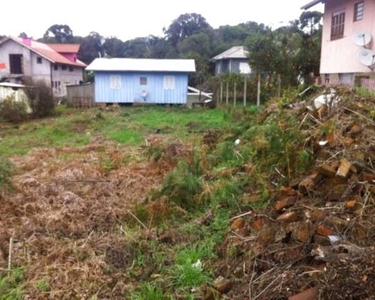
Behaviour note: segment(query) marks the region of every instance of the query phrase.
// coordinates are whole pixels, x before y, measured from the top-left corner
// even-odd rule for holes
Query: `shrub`
[[[35,81],[29,80],[26,84],[25,92],[28,98],[29,102],[32,112],[32,116],[35,118],[41,118],[49,116],[53,114],[55,106],[55,102],[51,88],[47,86],[47,84],[43,81]]]
[[[16,101],[14,96],[9,96],[1,102],[0,103],[0,118],[6,121],[8,121],[14,123],[18,123],[24,121],[28,118],[27,108],[27,104],[23,101]]]

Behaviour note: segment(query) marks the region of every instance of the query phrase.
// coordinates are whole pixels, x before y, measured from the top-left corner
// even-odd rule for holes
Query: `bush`
[[[27,104],[23,101],[16,101],[14,96],[12,95],[13,96],[9,96],[1,102],[0,103],[0,118],[6,121],[8,121],[14,123],[18,123],[24,121],[28,118],[27,108]]]
[[[29,80],[26,84],[25,92],[28,98],[29,102],[32,112],[32,118],[41,118],[49,116],[53,114],[55,106],[55,102],[51,88],[43,81],[35,81]]]

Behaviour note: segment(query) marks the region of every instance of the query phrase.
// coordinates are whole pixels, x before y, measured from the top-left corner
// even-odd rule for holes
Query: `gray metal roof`
[[[301,7],[301,9],[307,10],[316,5],[323,2],[323,0],[316,0],[312,1]]]
[[[248,58],[249,53],[245,48],[244,46],[235,46],[218,55],[211,59],[213,61],[222,60],[222,59],[241,58]]]
[[[191,73],[196,71],[195,65],[195,61],[192,59],[145,59],[123,58],[96,58],[85,70],[92,71],[129,71],[152,72],[182,72]]]

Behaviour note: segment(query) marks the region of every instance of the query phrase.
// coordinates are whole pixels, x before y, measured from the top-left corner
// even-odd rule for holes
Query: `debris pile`
[[[360,98],[347,91],[338,91],[341,100],[330,106],[320,100],[318,107],[312,110],[308,102],[288,112],[296,115],[300,121],[300,130],[307,132],[309,137],[303,142],[314,153],[315,165],[312,170],[306,170],[305,176],[291,181],[288,186],[282,186],[274,197],[272,208],[262,211],[253,211],[232,217],[231,231],[220,250],[221,260],[217,263],[218,275],[234,283],[227,295],[231,299],[341,299],[372,299],[375,294],[375,241],[375,121],[374,117],[375,99]],[[335,97],[337,93],[331,93],[331,101]]]

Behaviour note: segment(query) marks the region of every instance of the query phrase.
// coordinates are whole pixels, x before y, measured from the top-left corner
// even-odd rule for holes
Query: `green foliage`
[[[41,279],[37,281],[34,284],[35,288],[41,292],[46,292],[50,291],[50,285],[48,279]]]
[[[23,101],[16,101],[14,96],[9,96],[1,102],[0,103],[0,118],[6,121],[12,122],[13,123],[17,123],[22,122],[27,120],[29,116],[27,112],[27,104]]]
[[[54,99],[51,88],[47,86],[47,84],[42,80],[38,81],[28,80],[25,91],[32,111],[31,115],[35,118],[41,118],[45,117],[50,116],[54,113],[55,104]]]
[[[14,171],[14,167],[12,163],[6,158],[2,156],[0,156],[0,187],[5,184],[9,183],[9,180]]]
[[[167,299],[163,294],[162,290],[160,288],[149,283],[145,283],[140,286],[137,291],[131,296],[131,300],[160,300]]]
[[[375,91],[369,89],[365,87],[355,87],[355,93],[360,96],[363,97],[374,97],[375,95]]]
[[[24,273],[22,269],[18,268],[17,269],[13,269],[12,272],[7,275],[3,277],[0,277],[0,300],[21,300],[23,297],[23,291]]]
[[[43,41],[49,43],[69,43],[73,42],[73,32],[69,26],[65,25],[55,24],[48,28],[43,37]]]
[[[184,288],[189,288],[198,287],[209,280],[209,276],[207,274],[204,269],[204,261],[207,259],[213,258],[212,250],[204,246],[202,247],[196,246],[191,246],[193,247],[180,251],[177,255],[175,260],[175,264],[172,270],[172,276],[177,286]]]
[[[166,196],[172,201],[186,209],[191,209],[197,205],[196,201],[194,200],[194,196],[200,193],[202,189],[201,179],[198,177],[197,170],[195,170],[196,163],[191,165],[184,161],[180,161],[177,166],[165,179],[162,186],[161,193]]]

